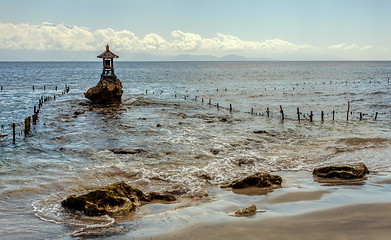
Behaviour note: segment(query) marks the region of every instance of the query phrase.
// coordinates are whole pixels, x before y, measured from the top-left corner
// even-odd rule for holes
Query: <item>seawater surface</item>
[[[0,150],[0,238],[21,239],[81,238],[95,236],[97,228],[103,233],[103,237],[110,238],[112,232],[130,237],[129,228],[135,230],[143,218],[153,219],[163,212],[209,201],[214,198],[213,186],[219,186],[256,172],[299,171],[310,172],[315,167],[328,164],[364,162],[372,172],[390,172],[391,110],[391,62],[125,62],[117,61],[115,73],[124,85],[123,104],[107,107],[95,106],[82,95],[100,80],[101,62],[1,62],[0,85],[4,87],[0,94],[0,121],[1,127]],[[173,205],[155,205],[125,218],[89,217],[63,209],[59,203],[69,195],[82,193],[117,181],[124,181],[145,191],[173,192],[181,199],[189,199]],[[40,110],[39,119],[28,137],[22,135],[24,119],[31,115],[41,96],[50,97],[55,95],[56,99],[44,103]],[[135,150],[133,154],[114,154],[115,149]],[[16,143],[12,142],[12,123],[17,123]],[[62,94],[66,84],[70,89],[70,93]],[[120,223],[127,223],[126,230]],[[348,101],[350,107],[347,121]],[[297,113],[299,107],[300,123]]]

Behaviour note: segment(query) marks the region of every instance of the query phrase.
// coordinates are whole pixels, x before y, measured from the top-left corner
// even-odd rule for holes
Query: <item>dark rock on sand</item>
[[[151,192],[146,195],[149,200],[151,201],[155,200],[168,201],[175,201],[176,199],[174,195],[170,193],[166,193],[160,194],[155,192]]]
[[[61,202],[62,206],[72,208],[76,210],[83,211],[87,216],[114,215],[125,215],[130,213],[141,205],[155,200],[164,201],[174,201],[177,199],[171,194],[167,193],[163,194],[153,193],[144,194],[141,190],[132,187],[124,182],[118,182],[100,189],[92,191],[86,194],[78,196],[74,194]]]
[[[145,150],[141,149],[111,149],[111,151],[115,154],[137,154],[145,152]]]
[[[241,180],[237,180],[228,185],[227,187],[231,187],[235,189],[242,188],[251,187],[255,187],[262,188],[269,187],[273,185],[278,185],[280,186],[282,182],[282,178],[280,176],[276,175],[271,175],[267,173],[257,173],[253,175],[252,175]]]
[[[314,169],[313,171],[313,175],[318,177],[327,178],[333,178],[348,179],[352,179],[363,178],[366,174],[370,173],[364,163],[359,163],[357,164],[352,164],[340,165],[328,166]]]
[[[74,114],[74,116],[77,116],[85,113],[85,111],[75,111]]]
[[[266,131],[264,130],[254,130],[253,133],[258,134],[265,134],[272,137],[274,137],[277,135],[275,133]]]
[[[123,91],[122,88],[123,87],[121,82],[118,78],[114,77],[111,79],[101,79],[101,80],[95,87],[91,88],[85,93],[84,92],[85,97],[96,103],[101,104],[107,104],[120,103],[121,101]]]
[[[252,205],[252,206],[242,209],[240,209],[234,212],[234,213],[236,217],[251,216],[256,214],[257,209],[255,205]]]

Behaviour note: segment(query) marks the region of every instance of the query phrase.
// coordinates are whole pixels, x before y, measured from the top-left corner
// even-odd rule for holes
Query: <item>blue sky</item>
[[[287,60],[330,60],[334,59],[367,60],[391,60],[391,0],[381,0],[261,0],[199,0],[195,1],[183,0],[142,0],[136,1],[114,0],[110,1],[92,0],[36,0],[18,0],[8,1],[0,0],[0,59],[2,60],[13,53],[21,55],[25,52],[33,59],[38,53],[56,52],[58,57],[70,58],[66,53],[79,52],[100,52],[104,47],[105,43],[109,43],[116,52],[129,56],[140,53],[156,55],[177,55],[184,54],[221,56],[235,54],[251,58],[263,57]]]

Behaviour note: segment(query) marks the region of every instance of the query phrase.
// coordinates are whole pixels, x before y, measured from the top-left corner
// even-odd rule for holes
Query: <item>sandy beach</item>
[[[311,187],[311,183],[303,184],[310,177],[309,173],[285,173],[284,178],[286,182],[285,186],[265,195],[259,195],[258,201],[250,189],[246,192],[258,209],[256,216],[246,217],[232,217],[204,222],[199,222],[166,234],[150,236],[143,238],[156,240],[171,239],[291,239],[380,239],[390,239],[391,233],[391,202],[387,201],[389,195],[390,181],[389,174],[379,174],[371,175],[363,182],[336,181],[322,182],[313,181],[316,187]],[[227,215],[236,208],[232,205],[228,207],[225,204],[221,204]]]
[[[211,239],[215,240],[220,239],[298,239],[296,240],[311,239],[325,240],[332,239],[390,239],[391,233],[391,224],[390,220],[391,208],[391,203],[365,204],[354,205],[313,212],[299,215],[258,220],[245,220],[239,219],[233,222],[214,224],[201,224],[187,228],[183,230],[166,235],[157,237],[153,237],[153,239]]]

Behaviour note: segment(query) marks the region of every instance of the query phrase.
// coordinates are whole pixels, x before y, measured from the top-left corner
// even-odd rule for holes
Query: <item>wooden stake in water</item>
[[[324,111],[321,111],[321,120],[323,123],[324,119]]]
[[[284,112],[281,105],[280,106],[280,111],[282,119],[283,122],[284,119]]]
[[[26,118],[25,121],[25,136],[26,136],[30,133],[31,127],[31,118],[30,116]]]
[[[300,111],[298,106],[297,111],[298,121],[300,122],[301,121],[300,118]]]
[[[360,112],[360,122],[362,120],[363,116],[362,112]]]
[[[38,118],[38,113],[36,113],[34,114],[32,120],[33,118],[33,123],[35,126]]]
[[[216,104],[218,105],[216,105],[218,110],[219,110],[219,103]]]
[[[349,119],[350,105],[350,101],[348,101],[348,105],[347,114],[347,122]]]
[[[252,107],[251,109],[251,115],[253,115],[254,114],[253,109]]]
[[[376,112],[375,115],[375,120],[377,120],[378,112]]]
[[[333,122],[335,119],[335,110],[333,110],[332,115],[333,115],[332,118]]]
[[[231,114],[232,112],[232,104],[230,104],[230,110],[229,108]]]
[[[16,139],[16,131],[15,127],[16,129],[16,124],[14,123],[12,124],[13,132],[13,143],[15,143]]]
[[[267,117],[271,116],[270,115],[269,107],[267,107]]]
[[[309,118],[310,116],[310,122],[313,122],[313,111],[311,111],[310,114]]]

